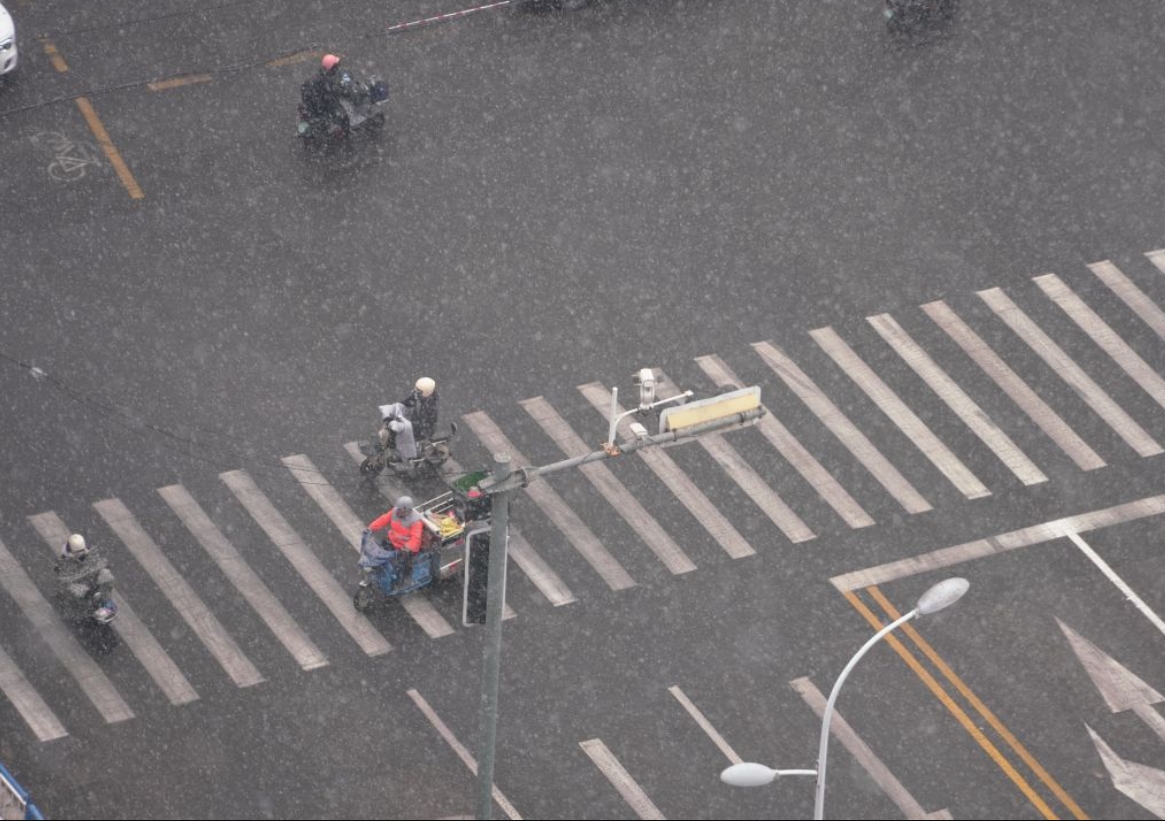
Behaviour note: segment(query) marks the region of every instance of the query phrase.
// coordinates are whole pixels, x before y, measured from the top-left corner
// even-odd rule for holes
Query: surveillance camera
[[[655,400],[656,379],[651,368],[641,368],[636,377],[636,381],[639,385],[640,389],[640,395],[639,410],[644,411],[648,410]]]

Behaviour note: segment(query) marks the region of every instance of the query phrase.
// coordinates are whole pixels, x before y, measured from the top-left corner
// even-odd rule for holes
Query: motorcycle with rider
[[[487,471],[478,471],[448,481],[446,491],[422,503],[416,503],[407,495],[398,498],[390,510],[368,524],[362,535],[358,585],[353,600],[356,610],[364,612],[375,604],[465,575],[468,558],[467,542],[483,529],[489,529],[491,507],[489,497],[481,491],[479,483],[489,475]]]
[[[387,469],[398,478],[409,480],[435,475],[452,455],[450,444],[457,432],[457,423],[451,423],[449,433],[443,436],[435,435],[439,416],[439,399],[435,381],[427,376],[416,381],[413,391],[402,401],[379,406],[381,425],[374,440],[359,447],[365,458],[360,466],[361,475],[375,477]]]
[[[298,111],[297,135],[306,149],[327,150],[348,142],[353,134],[359,132],[378,133],[385,125],[385,115],[381,108],[388,100],[388,86],[382,81],[373,77],[366,82],[359,80],[354,71],[340,65],[341,59],[332,53],[322,57],[320,71],[303,83]]]
[[[117,606],[112,597],[114,578],[104,555],[93,546],[89,545],[83,535],[76,532],[67,538],[54,568],[57,578],[57,597],[67,618],[74,623],[102,626],[108,625],[117,617]]]

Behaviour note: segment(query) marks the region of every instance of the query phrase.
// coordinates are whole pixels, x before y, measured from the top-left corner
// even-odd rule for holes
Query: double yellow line
[[[1003,723],[978,697],[908,622],[900,628],[913,644],[913,650],[892,634],[885,637],[888,643],[1033,805],[1047,819],[1057,819],[1061,817],[997,745],[986,735],[948,689],[952,688],[972,710],[983,719],[1002,743],[1073,817],[1082,820],[1090,818]],[[875,585],[864,590],[886,616],[885,622],[854,591],[845,591],[846,598],[874,629],[879,629],[902,615]],[[919,653],[946,679],[947,686],[941,683],[924,664]]]
[[[82,96],[75,99],[76,104],[113,168],[132,199],[143,199],[144,194],[130,170],[118,151],[88,98]],[[54,44],[46,38],[43,42],[44,49],[55,69],[60,73],[68,72],[68,65]]]

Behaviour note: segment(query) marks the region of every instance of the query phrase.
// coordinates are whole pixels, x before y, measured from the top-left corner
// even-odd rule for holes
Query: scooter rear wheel
[[[366,457],[360,465],[359,469],[362,476],[370,477],[379,475],[384,470],[384,462],[374,457]]]
[[[353,600],[354,607],[357,611],[362,613],[368,611],[372,603],[372,593],[370,589],[366,587],[360,587],[355,594]]]

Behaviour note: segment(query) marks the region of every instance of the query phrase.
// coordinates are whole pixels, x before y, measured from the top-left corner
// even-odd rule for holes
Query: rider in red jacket
[[[393,508],[369,524],[368,529],[374,532],[387,527],[389,543],[397,550],[407,550],[414,555],[421,550],[424,525],[421,515],[416,511],[412,498],[408,496],[401,496]]]

